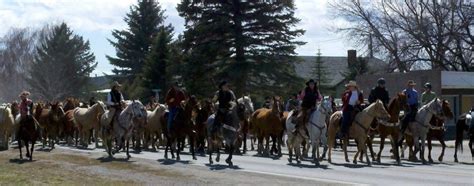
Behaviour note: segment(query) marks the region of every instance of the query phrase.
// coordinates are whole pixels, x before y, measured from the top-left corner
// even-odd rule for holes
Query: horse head
[[[279,96],[274,96],[273,99],[272,109],[271,109],[273,113],[278,115],[279,117],[282,112],[282,110],[281,97]]]
[[[369,111],[369,113],[373,114],[376,118],[380,118],[381,119],[386,120],[390,119],[391,116],[390,115],[385,108],[385,107],[382,101],[381,100],[377,100],[377,101],[370,105],[367,109],[371,109]]]
[[[52,103],[49,103],[50,107],[50,111],[52,119],[57,122],[58,121],[62,118],[64,117],[65,113],[62,107],[60,102],[56,102]]]
[[[330,100],[326,99],[324,99],[320,104],[320,106],[318,107],[321,113],[327,115],[331,115],[332,113],[332,102]]]
[[[431,112],[434,116],[443,117],[444,113],[443,114],[442,101],[437,98],[435,98],[426,105],[423,107],[426,107],[427,108],[429,112]]]
[[[131,109],[132,114],[135,119],[141,119],[146,118],[147,114],[145,106],[139,101],[137,100],[133,100],[131,104],[128,106],[130,106],[132,110]]]
[[[442,108],[444,116],[450,119],[452,119],[454,116],[454,112],[453,114],[451,107],[450,109],[450,105],[449,101],[444,99],[443,101],[442,99]]]

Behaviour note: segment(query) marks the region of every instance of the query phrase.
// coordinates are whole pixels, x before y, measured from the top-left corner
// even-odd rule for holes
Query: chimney
[[[351,66],[351,64],[355,64],[355,63],[357,59],[357,55],[356,50],[349,50],[347,51],[348,55],[347,58],[348,62],[348,66]]]

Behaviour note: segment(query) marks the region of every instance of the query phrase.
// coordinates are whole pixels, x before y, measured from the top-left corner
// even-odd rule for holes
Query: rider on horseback
[[[348,139],[349,137],[349,130],[355,116],[357,112],[361,110],[361,104],[362,104],[364,100],[362,92],[359,90],[355,81],[349,81],[349,83],[345,85],[347,89],[344,93],[342,97],[343,106],[342,111],[343,116],[342,117],[342,123],[341,132],[344,138]]]
[[[407,88],[403,91],[404,93],[407,97],[407,103],[409,110],[406,112],[405,116],[402,121],[401,132],[401,139],[400,139],[398,144],[401,144],[403,140],[403,135],[405,131],[408,126],[409,122],[415,120],[416,115],[418,110],[418,94],[416,90],[414,88],[416,84],[413,80],[409,80],[407,84]]]
[[[422,106],[427,104],[431,101],[436,98],[436,94],[432,91],[432,87],[431,83],[427,82],[426,84],[425,82],[424,88],[425,86],[425,91],[422,93],[421,98],[421,102]]]
[[[229,113],[232,109],[232,105],[233,106],[237,104],[231,104],[231,103],[236,101],[236,99],[235,95],[232,90],[231,91],[229,87],[227,81],[222,81],[219,85],[219,89],[216,93],[213,99],[213,103],[214,102],[218,101],[219,103],[218,110],[216,114],[214,122],[214,126],[212,129],[213,131],[217,130],[221,126],[223,122],[226,122],[229,117],[226,117],[231,114]]]
[[[308,123],[310,115],[314,110],[316,107],[317,102],[322,100],[322,98],[316,83],[313,79],[310,79],[307,83],[306,81],[306,86],[304,90],[302,90],[300,96],[300,100],[302,100],[301,109],[302,107],[302,122],[297,122],[294,132],[298,131],[301,127],[304,127],[306,123]],[[308,136],[302,136],[306,138]]]
[[[377,100],[378,99],[382,101],[385,107],[386,108],[387,108],[389,101],[389,94],[385,87],[385,84],[386,82],[384,78],[379,78],[377,82],[377,86],[373,88],[372,89],[369,96],[368,100],[370,104],[371,104]]]
[[[108,114],[108,118],[112,118],[109,125],[110,127],[113,126],[113,122],[114,120],[118,120],[118,117],[122,109],[122,103],[124,100],[122,93],[121,94],[120,89],[122,85],[115,81],[112,86],[111,90],[107,96],[107,100],[106,105],[108,106],[109,110]]]
[[[23,125],[24,123],[31,122],[31,120],[34,120],[33,113],[33,101],[27,97],[31,96],[30,95],[30,92],[26,91],[23,91],[19,96],[21,100],[19,107],[20,115],[20,125]],[[16,137],[20,136],[18,134],[19,130],[15,129],[17,130],[16,133],[17,133]]]
[[[182,101],[186,99],[184,92],[179,88],[179,83],[177,82],[175,82],[171,88],[168,91],[165,98],[166,103],[168,106],[169,114],[168,112],[167,125],[167,132],[169,132],[172,126],[172,123],[178,111],[178,107],[179,107]]]

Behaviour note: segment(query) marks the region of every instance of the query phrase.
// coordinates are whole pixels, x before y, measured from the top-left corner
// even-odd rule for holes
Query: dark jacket
[[[368,99],[369,103],[373,103],[374,102],[378,99],[379,99],[385,104],[383,105],[388,105],[389,101],[389,96],[388,91],[384,88],[377,86],[378,87],[374,87],[371,91]]]
[[[226,91],[220,90],[216,92],[218,103],[219,101],[219,108],[223,108],[227,109],[231,107],[230,102],[235,101],[236,101],[236,98],[232,90]]]
[[[169,107],[175,107],[179,106],[179,105],[182,101],[186,99],[185,95],[183,91],[172,88],[167,92],[165,99],[166,103]],[[174,100],[171,102],[172,97]]]
[[[316,88],[312,89],[308,87],[306,87],[302,93],[302,105],[300,105],[304,108],[312,108],[316,106],[316,102],[319,100],[321,100],[321,96],[318,89]]]

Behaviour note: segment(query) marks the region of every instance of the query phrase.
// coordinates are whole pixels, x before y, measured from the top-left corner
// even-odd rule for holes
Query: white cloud
[[[113,55],[114,51],[113,47],[104,39],[97,39],[98,35],[107,38],[111,38],[110,34],[113,29],[122,29],[127,28],[123,18],[128,11],[130,6],[136,3],[136,0],[0,0],[0,22],[2,25],[0,28],[0,36],[6,33],[10,27],[40,27],[48,23],[54,23],[65,21],[76,33],[89,36],[92,46],[99,62],[99,66],[95,73],[101,74],[101,72],[110,72],[111,66],[105,58],[105,54]],[[306,30],[306,34],[298,39],[307,42],[307,45],[299,47],[296,51],[301,55],[315,55],[318,48],[322,49],[323,55],[345,55],[348,46],[343,43],[341,38],[328,29],[336,23],[328,16],[327,0],[294,0],[297,8],[296,16],[302,20],[297,26]],[[165,23],[172,23],[175,28],[175,33],[181,33],[184,28],[184,21],[178,14],[176,7],[180,0],[158,0],[166,12],[167,19]]]

